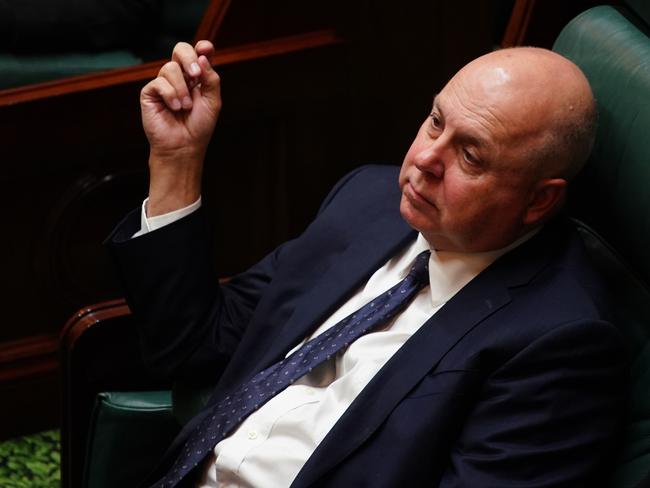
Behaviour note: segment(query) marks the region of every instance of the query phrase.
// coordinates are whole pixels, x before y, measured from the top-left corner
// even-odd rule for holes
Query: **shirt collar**
[[[512,243],[500,249],[483,252],[473,253],[442,251],[437,251],[431,247],[422,234],[418,234],[417,239],[409,251],[410,256],[407,261],[411,263],[420,252],[428,249],[432,252],[429,261],[430,295],[434,306],[440,306],[447,301],[482,271],[503,255],[517,247],[535,235],[540,230],[537,228],[521,237]],[[403,277],[407,274],[411,264],[403,270]]]

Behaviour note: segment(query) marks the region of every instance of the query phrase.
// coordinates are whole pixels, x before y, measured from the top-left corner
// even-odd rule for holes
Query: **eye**
[[[463,148],[462,152],[463,156],[463,159],[467,162],[472,165],[479,165],[479,161],[477,157],[468,150]]]
[[[431,122],[431,124],[433,128],[440,129],[442,124],[440,117],[437,113],[434,112],[430,114]]]

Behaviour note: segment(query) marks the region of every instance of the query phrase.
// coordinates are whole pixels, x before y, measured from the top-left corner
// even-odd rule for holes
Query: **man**
[[[595,108],[589,84],[575,64],[549,51],[527,47],[490,53],[465,66],[438,94],[401,167],[363,167],[346,176],[330,193],[314,221],[300,237],[280,247],[252,268],[219,288],[209,263],[210,249],[199,198],[202,162],[221,104],[218,77],[206,60],[213,47],[202,40],[195,48],[180,43],[158,77],[143,89],[141,99],[144,126],[151,145],[149,195],[142,208],[128,216],[109,239],[125,285],[130,306],[139,319],[144,357],[155,373],[176,378],[206,379],[216,385],[210,403],[181,433],[150,480],[160,486],[355,487],[359,486],[520,487],[598,486],[598,473],[618,430],[624,355],[619,334],[607,320],[603,289],[570,225],[558,215],[570,181],[586,160],[594,138]],[[376,320],[374,309],[396,309],[388,319]],[[330,343],[334,353],[311,362]],[[374,324],[360,332],[364,319]]]

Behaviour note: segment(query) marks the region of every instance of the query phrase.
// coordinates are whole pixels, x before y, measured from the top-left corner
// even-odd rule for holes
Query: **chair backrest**
[[[650,287],[650,146],[650,39],[645,21],[631,11],[607,6],[599,6],[584,12],[569,23],[556,40],[554,49],[579,65],[590,81],[599,109],[599,128],[594,151],[583,174],[576,181],[569,199],[569,210],[582,222],[577,225],[595,261],[609,281],[614,297],[617,323],[630,343],[632,355],[628,420],[624,445],[618,456],[618,464],[610,484],[612,488],[633,488],[650,470]]]

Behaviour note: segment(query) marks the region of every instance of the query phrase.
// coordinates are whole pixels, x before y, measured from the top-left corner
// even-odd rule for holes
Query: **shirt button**
[[[315,393],[314,389],[310,388],[307,388],[305,391],[305,393],[309,396],[313,396]]]
[[[248,439],[253,440],[257,439],[258,435],[257,431],[253,430],[250,430],[248,433]]]

